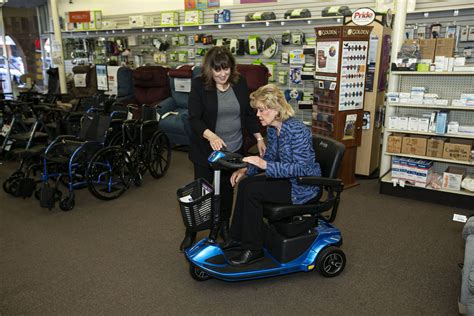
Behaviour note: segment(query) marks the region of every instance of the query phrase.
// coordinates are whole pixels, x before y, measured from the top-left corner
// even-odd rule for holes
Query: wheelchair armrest
[[[325,177],[304,176],[302,177],[297,177],[297,182],[302,184],[313,185],[332,187],[336,192],[340,187],[341,192],[344,185],[340,179],[329,178]]]

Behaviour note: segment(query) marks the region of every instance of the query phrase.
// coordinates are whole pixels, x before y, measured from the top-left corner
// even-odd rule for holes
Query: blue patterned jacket
[[[315,186],[305,185],[297,183],[296,177],[301,176],[321,176],[320,164],[315,161],[315,154],[312,143],[312,137],[310,129],[297,119],[290,118],[283,122],[280,132],[280,136],[278,138],[276,128],[271,126],[267,127],[267,149],[263,159],[267,162],[266,177],[273,178],[289,178],[291,183],[291,192],[293,204],[303,204],[315,197],[319,191],[319,187]],[[247,171],[247,175],[251,176],[256,174],[262,170],[252,165],[250,165]],[[277,149],[279,153],[279,160],[275,162],[277,155]]]

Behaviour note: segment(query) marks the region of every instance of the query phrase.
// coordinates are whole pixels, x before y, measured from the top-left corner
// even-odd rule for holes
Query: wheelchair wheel
[[[344,252],[340,248],[333,246],[329,246],[320,251],[317,257],[316,262],[316,267],[318,271],[322,276],[327,277],[334,277],[340,274],[344,269],[346,262],[346,258]]]
[[[17,196],[17,193],[16,193],[20,179],[24,177],[25,175],[23,172],[19,171],[15,171],[12,175],[3,182],[3,189],[5,192],[14,196]]]
[[[59,206],[62,211],[70,211],[74,208],[75,204],[75,197],[74,193],[71,193],[70,195],[60,201]]]
[[[148,150],[148,167],[152,176],[157,179],[162,177],[165,174],[169,167],[171,159],[171,148],[170,143],[166,135],[162,132],[157,132],[153,137],[150,143]]]
[[[103,200],[111,200],[119,197],[128,189],[131,179],[132,173],[130,170],[130,159],[128,155],[121,147],[115,146],[111,147],[106,147],[95,153],[90,162],[86,172],[87,185],[90,192],[97,198]]]
[[[201,269],[191,264],[190,265],[190,273],[192,278],[197,281],[206,281],[212,278],[211,277],[210,275],[209,275]]]

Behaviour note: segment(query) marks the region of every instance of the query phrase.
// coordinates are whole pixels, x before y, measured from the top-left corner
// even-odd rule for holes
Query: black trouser
[[[234,239],[243,243],[243,248],[253,250],[260,250],[263,246],[264,239],[263,232],[263,203],[268,202],[287,204],[291,204],[291,184],[288,179],[269,179],[262,175],[244,178],[238,185],[238,190],[231,228],[231,237]]]
[[[231,218],[233,199],[233,188],[230,182],[230,178],[233,171],[225,170],[221,170],[220,191],[220,198],[221,202],[220,209],[220,220],[227,221]],[[194,175],[195,179],[202,178],[206,179],[210,184],[213,184],[214,171],[209,166],[205,167],[200,165],[194,164]]]

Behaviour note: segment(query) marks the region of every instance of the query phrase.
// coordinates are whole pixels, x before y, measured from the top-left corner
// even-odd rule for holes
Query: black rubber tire
[[[166,173],[170,165],[171,159],[171,146],[168,137],[163,132],[159,131],[160,132],[155,133],[148,147],[147,151],[147,165],[151,175],[156,179],[163,177]]]
[[[190,265],[190,272],[191,276],[194,280],[202,282],[202,281],[206,281],[212,278],[212,277],[205,272],[199,268],[191,264]]]
[[[129,169],[130,165],[130,159],[125,151],[121,147],[115,146],[111,147],[106,147],[100,150],[93,155],[87,169],[86,174],[87,185],[90,192],[97,198],[101,200],[112,200],[119,197],[129,188],[131,173]],[[106,179],[104,180],[99,180],[99,175]],[[111,186],[109,182],[113,183]]]
[[[327,277],[334,277],[340,274],[344,269],[346,262],[346,257],[344,253],[340,248],[333,246],[329,246],[320,251],[317,257],[316,262],[316,267],[318,271],[322,276]]]
[[[25,176],[25,174],[21,171],[15,171],[12,175],[3,182],[3,190],[7,193],[16,196],[14,192],[15,191],[14,186],[15,188],[15,183],[18,184],[18,182],[21,178]]]
[[[72,194],[65,198],[60,201],[59,206],[61,210],[67,212],[67,211],[71,211],[74,208],[75,204],[75,199],[74,194]]]

